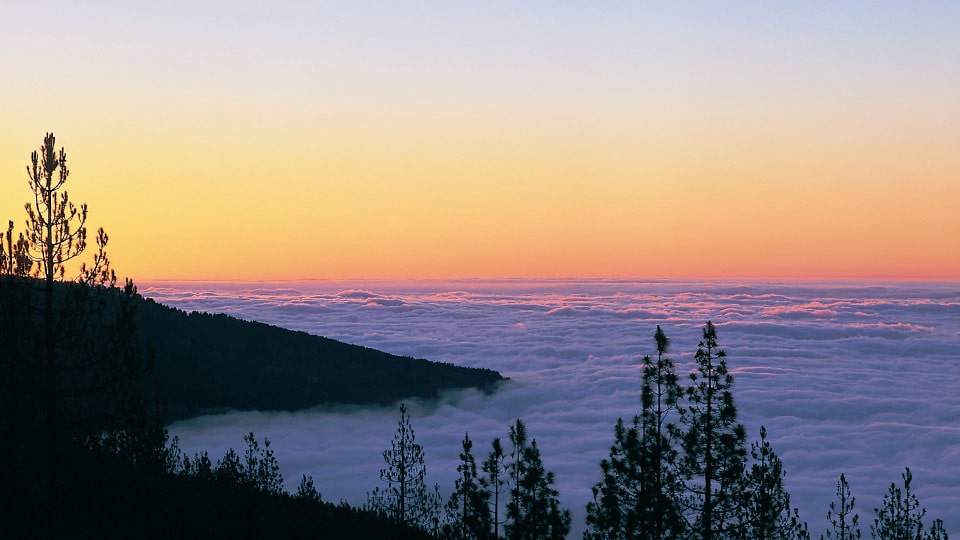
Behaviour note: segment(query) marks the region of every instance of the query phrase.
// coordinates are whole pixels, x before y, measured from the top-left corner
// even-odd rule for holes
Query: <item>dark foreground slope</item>
[[[442,390],[473,387],[488,390],[504,377],[490,369],[468,368],[395,355],[322,337],[219,314],[189,313],[145,299],[136,308],[142,342],[152,344],[156,351],[156,369],[165,399],[168,418],[172,420],[231,409],[246,410],[298,410],[324,404],[388,404],[407,397],[435,398]]]
[[[44,463],[37,453],[16,456],[8,444],[0,450],[4,463],[16,463],[0,469],[0,538],[19,539],[225,539],[314,538],[360,540],[399,539],[429,539],[427,534],[395,524],[380,516],[346,506],[296,498],[286,494],[268,494],[213,479],[186,478],[133,465],[108,456],[74,452]]]

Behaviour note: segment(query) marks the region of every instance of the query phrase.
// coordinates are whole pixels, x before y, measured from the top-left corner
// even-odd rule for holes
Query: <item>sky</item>
[[[762,425],[786,472],[785,485],[815,539],[827,528],[826,514],[842,472],[849,481],[865,538],[887,490],[909,466],[915,478],[911,488],[927,511],[925,525],[940,517],[953,535],[960,527],[960,393],[960,289],[954,284],[858,282],[535,280],[465,281],[247,283],[157,283],[144,287],[148,296],[183,309],[227,313],[400,354],[463,365],[493,368],[511,379],[490,396],[472,390],[450,394],[435,402],[407,401],[417,441],[424,446],[428,483],[438,483],[443,494],[452,492],[464,430],[470,434],[478,460],[487,454],[494,436],[507,441],[508,426],[520,417],[541,449],[545,467],[555,473],[563,505],[574,512],[574,538],[580,538],[591,487],[600,480],[599,461],[608,456],[617,417],[630,418],[639,410],[641,356],[656,353],[652,335],[659,324],[671,341],[670,355],[685,386],[704,323],[713,320],[734,379],[733,394],[750,442],[757,441]],[[312,475],[325,501],[363,504],[366,493],[379,486],[378,473],[400,418],[396,404],[388,407],[341,407],[292,412],[249,411],[196,418],[168,426],[187,454],[206,449],[215,461],[229,448],[242,449],[242,436],[251,431],[272,441],[288,489],[294,490],[303,473]]]
[[[229,280],[492,278],[821,278],[959,280],[960,182],[960,99],[960,5],[954,2],[363,2],[240,2],[5,2],[0,9],[0,217],[22,225],[28,192],[24,167],[46,131],[53,131],[71,159],[71,199],[90,204],[90,225],[108,229],[112,259],[120,274],[140,280],[174,279]]]

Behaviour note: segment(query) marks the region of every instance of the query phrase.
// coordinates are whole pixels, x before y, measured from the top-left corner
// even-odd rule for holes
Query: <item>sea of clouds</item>
[[[960,284],[910,283],[827,283],[628,281],[504,281],[403,282],[153,283],[141,288],[143,295],[186,310],[221,312],[409,356],[498,370],[511,380],[490,396],[471,390],[450,394],[433,403],[408,402],[417,439],[425,447],[428,480],[451,492],[463,433],[469,431],[479,461],[495,436],[506,440],[508,425],[521,416],[540,447],[546,467],[555,472],[561,499],[574,512],[574,537],[579,537],[591,486],[599,480],[598,462],[607,455],[617,417],[629,418],[639,410],[640,361],[654,350],[653,333],[660,324],[672,342],[671,355],[686,381],[704,322],[713,320],[735,379],[735,398],[751,441],[757,439],[761,424],[785,465],[788,490],[815,537],[826,528],[825,515],[841,472],[850,482],[865,535],[886,490],[908,466],[914,474],[913,487],[930,518],[943,518],[950,533],[960,531]],[[246,431],[271,440],[288,487],[294,490],[302,473],[313,476],[325,500],[363,504],[366,493],[378,485],[383,450],[390,445],[399,415],[397,408],[340,407],[298,412],[239,412],[180,421],[169,428],[187,452],[205,449],[218,458],[230,447],[240,450]]]

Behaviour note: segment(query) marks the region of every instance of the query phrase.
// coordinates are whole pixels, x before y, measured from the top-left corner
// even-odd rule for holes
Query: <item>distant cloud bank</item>
[[[616,418],[632,416],[639,409],[639,361],[653,350],[653,331],[660,324],[672,341],[671,354],[683,375],[690,371],[702,324],[712,319],[735,376],[735,396],[751,441],[763,424],[787,471],[787,487],[815,536],[826,527],[825,515],[841,471],[850,482],[865,535],[886,489],[908,465],[914,473],[914,486],[930,518],[942,517],[951,533],[960,529],[960,285],[924,283],[843,283],[566,281],[316,282],[267,284],[158,283],[140,288],[147,297],[188,310],[221,312],[402,354],[461,365],[490,367],[513,379],[493,396],[466,391],[434,403],[411,405],[415,434],[426,449],[428,480],[451,490],[463,431],[468,429],[478,455],[486,452],[493,437],[505,437],[510,421],[523,416],[541,448],[546,466],[555,471],[563,501],[573,509],[578,536],[591,487],[599,478],[598,461],[607,455]],[[325,499],[359,504],[378,481],[382,450],[388,446],[396,426],[396,409],[343,408],[295,413],[244,412],[184,421],[171,427],[186,450],[206,449],[218,457],[229,447],[240,448],[242,434],[251,430],[272,440],[289,487],[294,487],[302,473],[312,474]]]

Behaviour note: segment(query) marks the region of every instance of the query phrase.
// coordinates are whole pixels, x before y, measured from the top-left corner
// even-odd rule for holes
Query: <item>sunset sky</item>
[[[70,197],[90,204],[90,226],[103,225],[111,235],[111,257],[120,273],[139,279],[214,279],[595,277],[960,279],[960,3],[954,2],[308,2],[64,2],[5,2],[0,10],[0,217],[23,227],[23,204],[30,197],[24,167],[46,131],[53,131],[71,159]]]

